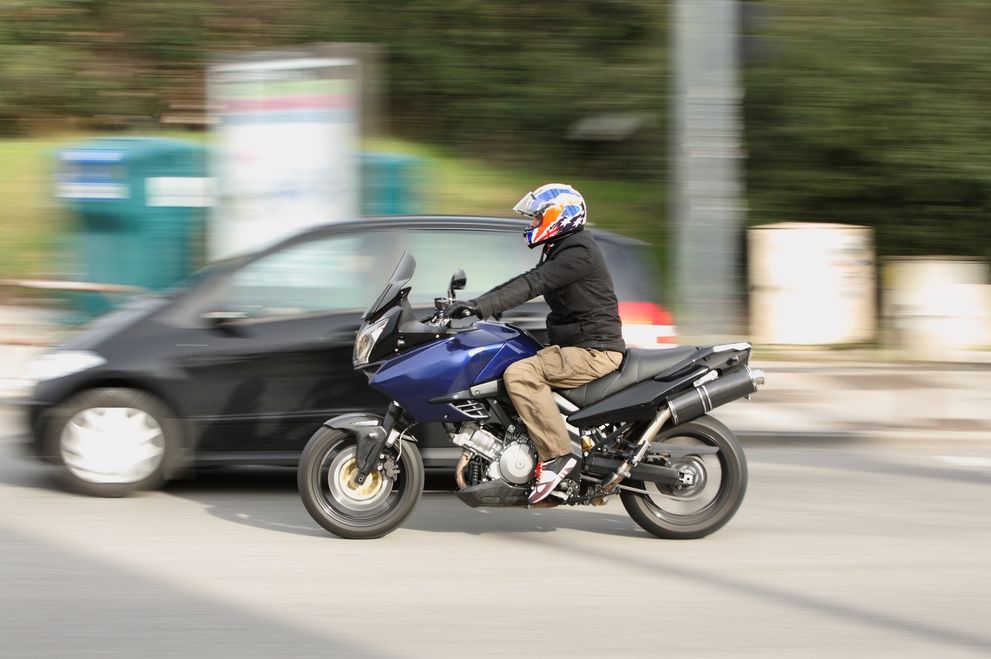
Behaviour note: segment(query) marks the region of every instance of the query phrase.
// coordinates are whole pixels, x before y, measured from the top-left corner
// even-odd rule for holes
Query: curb
[[[869,431],[850,430],[813,432],[791,432],[771,431],[765,432],[749,430],[734,432],[745,447],[774,448],[792,447],[803,448],[835,447],[839,445],[901,444],[938,445],[961,443],[970,445],[983,443],[991,446],[991,432],[956,431],[942,432],[906,428]]]
[[[797,350],[793,352],[777,350],[765,350],[755,345],[751,361],[755,363],[806,363],[832,366],[855,366],[867,368],[886,367],[901,365],[917,368],[941,367],[952,368],[963,366],[991,367],[991,350],[950,351],[943,359],[924,359],[916,357],[910,352],[902,350],[882,349],[850,351],[838,350]]]

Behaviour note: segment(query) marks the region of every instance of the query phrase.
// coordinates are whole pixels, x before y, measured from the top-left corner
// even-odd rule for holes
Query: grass
[[[52,196],[54,155],[58,148],[69,141],[57,138],[0,140],[0,197],[3,205],[0,211],[2,234],[0,238],[0,278],[9,278],[42,276],[54,270],[52,260],[58,249],[59,237],[66,218]]]
[[[418,179],[420,210],[425,213],[512,216],[511,208],[523,193],[547,182],[562,179],[580,189],[588,202],[590,219],[596,226],[642,239],[654,245],[659,265],[664,266],[665,236],[662,222],[663,194],[661,186],[610,180],[575,179],[527,165],[523,160],[517,167],[498,167],[433,146],[393,139],[375,139],[366,144],[365,149],[415,156],[423,162]],[[66,237],[75,224],[74,219],[53,195],[53,174],[57,150],[95,135],[68,134],[43,137],[0,139],[0,197],[3,201],[0,224],[0,278],[64,277],[72,269],[67,260],[71,246]],[[170,136],[202,141],[207,136],[195,133],[169,133]]]
[[[399,140],[373,140],[365,146],[371,150],[400,153],[417,157],[426,163],[421,172],[423,196],[420,204],[423,212],[446,214],[474,214],[513,217],[512,207],[525,192],[548,182],[562,180],[581,191],[588,205],[590,220],[595,226],[640,239],[652,245],[659,273],[666,272],[667,237],[664,222],[664,196],[662,184],[568,177],[536,167],[530,168],[523,161],[516,167],[494,166],[483,161],[454,154],[443,149]]]
[[[392,152],[415,156],[426,162],[426,170],[423,174],[431,179],[425,186],[424,211],[442,213],[469,213],[510,216],[513,204],[528,190],[534,189],[544,183],[561,179],[560,174],[527,167],[522,162],[517,168],[495,167],[482,161],[452,154],[442,149],[399,140],[373,140],[366,145],[370,150]],[[629,233],[659,201],[660,193],[641,183],[579,179],[564,176],[565,181],[580,190],[585,197],[595,222],[614,230],[623,225]]]

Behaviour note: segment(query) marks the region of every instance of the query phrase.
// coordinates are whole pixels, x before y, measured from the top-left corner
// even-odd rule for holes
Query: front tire
[[[685,446],[715,446],[720,450],[715,454],[691,455],[673,461],[673,466],[695,475],[695,484],[690,487],[675,488],[648,482],[628,481],[630,486],[649,491],[650,495],[628,491],[621,491],[621,501],[633,520],[645,530],[659,538],[670,539],[693,539],[706,536],[721,528],[733,517],[743,500],[748,480],[747,463],[742,447],[730,429],[713,417],[704,416],[661,433],[652,443],[662,442]]]
[[[172,412],[161,400],[143,391],[125,388],[98,388],[81,392],[54,409],[46,421],[47,443],[61,468],[61,478],[70,489],[89,496],[118,497],[137,491],[158,488],[178,467],[177,461],[182,443],[181,425]]]
[[[312,518],[326,530],[340,537],[351,539],[365,539],[382,537],[399,527],[413,510],[422,492],[424,479],[423,463],[416,446],[410,442],[400,442],[399,456],[391,456],[397,468],[390,476],[391,469],[370,472],[364,484],[359,485],[353,480],[358,470],[356,455],[357,442],[350,433],[322,426],[307,443],[300,460],[297,477],[299,491],[305,507]]]

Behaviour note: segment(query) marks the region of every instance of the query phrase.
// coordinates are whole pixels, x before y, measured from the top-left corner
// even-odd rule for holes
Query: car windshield
[[[230,271],[246,261],[249,255],[240,255],[210,263],[195,271],[171,285],[162,292],[162,297],[171,299],[188,290],[196,287],[220,273]]]
[[[398,295],[402,288],[406,286],[414,274],[416,263],[414,258],[408,252],[404,251],[385,288],[375,301],[364,313],[362,318],[366,319],[382,310],[384,306]]]

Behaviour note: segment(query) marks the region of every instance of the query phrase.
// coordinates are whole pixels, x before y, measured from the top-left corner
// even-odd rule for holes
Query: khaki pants
[[[623,353],[575,347],[550,346],[541,350],[534,356],[511,364],[506,370],[503,378],[510,397],[516,409],[527,428],[542,462],[571,452],[571,442],[563,419],[553,397],[552,388],[572,388],[589,382],[616,370],[622,361]]]

